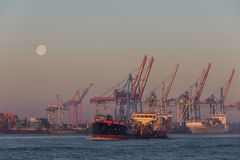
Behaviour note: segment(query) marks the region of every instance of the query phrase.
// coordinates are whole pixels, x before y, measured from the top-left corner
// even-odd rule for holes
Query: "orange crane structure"
[[[83,100],[89,91],[93,84],[91,83],[90,85],[81,92],[78,90],[73,97],[69,98],[70,99],[66,102],[62,101],[59,94],[56,97],[56,101],[48,106],[47,110],[48,114],[48,118],[54,125],[58,125],[61,126],[64,122],[64,115],[65,111],[68,111],[68,115],[69,125],[72,126],[76,126],[79,124],[83,124]]]
[[[93,85],[92,82],[90,85],[82,90],[82,92],[78,91],[76,93],[73,99],[74,101],[74,105],[76,109],[76,122],[80,123],[78,124],[83,124],[84,115],[83,114],[83,100],[89,91],[90,89]]]
[[[186,121],[191,121],[196,122],[201,120],[200,103],[201,105],[200,99],[206,82],[209,72],[211,68],[211,63],[209,63],[206,71],[205,69],[204,69],[201,76],[195,84],[189,88],[189,90],[184,93],[186,94],[181,95],[178,102],[178,109],[177,107],[178,113],[178,123],[181,125],[179,126],[185,125]]]
[[[166,105],[168,98],[168,96],[172,87],[174,81],[179,67],[179,64],[177,64],[173,72],[170,77],[167,88],[165,90],[165,83],[163,80],[162,85],[162,93],[160,99],[160,113],[163,114],[166,112]]]
[[[227,97],[234,75],[235,71],[235,69],[233,69],[229,78],[226,84],[221,87],[220,88],[219,90],[206,99],[206,104],[210,105],[209,106],[209,111],[210,115],[223,114],[225,114],[225,101]],[[217,97],[216,94],[219,93],[220,91],[220,97]]]
[[[82,90],[82,92],[81,93],[78,89],[73,97],[69,98],[68,102],[62,103],[63,105],[68,106],[69,116],[69,124],[73,126],[75,126],[83,124],[83,100],[93,85],[92,82],[90,85]]]
[[[125,120],[130,118],[132,112],[141,112],[143,111],[142,106],[142,97],[149,77],[153,63],[154,63],[154,59],[155,58],[151,57],[148,65],[144,75],[143,79],[141,79],[144,72],[145,65],[147,60],[147,56],[145,55],[139,68],[138,72],[134,78],[132,73],[129,74],[129,76],[119,83],[111,88],[110,90],[106,91],[103,95],[99,97],[95,97],[91,99],[90,100],[91,103],[100,104],[105,106],[107,103],[111,103],[115,104],[115,119],[118,120]],[[110,93],[110,95],[106,96],[106,95]]]
[[[161,94],[158,99],[158,97],[155,92],[155,90],[159,89],[160,87],[161,86],[157,87],[151,91],[149,95],[146,99],[145,102],[150,108],[150,112],[154,112],[154,107],[158,106],[159,112],[160,114],[164,114],[166,112],[166,108],[168,101],[169,103],[168,97],[174,81],[179,67],[179,64],[177,64],[174,70],[170,76],[165,80],[162,83],[162,89]],[[168,80],[168,84],[166,88],[165,85],[165,84]]]

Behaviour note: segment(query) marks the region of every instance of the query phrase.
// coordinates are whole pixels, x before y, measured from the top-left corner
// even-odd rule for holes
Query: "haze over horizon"
[[[233,104],[239,100],[240,90],[240,61],[240,2],[235,0],[228,1],[218,0],[209,1],[205,0],[201,1],[125,1],[60,1],[56,0],[50,1],[45,0],[39,1],[35,0],[11,1],[0,1],[0,72],[1,76],[0,85],[0,112],[12,112],[21,116],[34,116],[41,117],[46,116],[46,106],[54,101],[57,93],[65,100],[74,95],[75,91],[86,87],[91,83],[95,84],[85,99],[86,117],[90,120],[95,110],[94,105],[89,104],[89,97],[101,95],[104,91],[123,79],[129,73],[140,65],[143,55],[155,56],[155,62],[146,89],[146,93],[160,84],[172,71],[175,65],[179,62],[180,68],[169,97],[177,97],[199,78],[203,68],[207,68],[207,63],[212,62],[212,67],[204,89],[202,99],[206,98],[228,80],[232,69],[236,68],[236,73],[226,101],[227,104]],[[36,47],[43,43],[47,48],[47,56],[37,56]],[[232,113],[233,117],[239,120],[239,114]]]

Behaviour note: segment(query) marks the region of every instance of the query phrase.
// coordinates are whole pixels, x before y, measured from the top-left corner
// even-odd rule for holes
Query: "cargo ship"
[[[211,115],[210,117],[199,122],[186,122],[186,126],[188,130],[192,133],[197,134],[218,134],[229,133],[229,126],[227,122],[227,115],[225,114],[217,114],[215,115]]]
[[[171,122],[172,116],[170,115],[160,115],[156,113],[132,113],[132,116],[130,120],[126,121],[121,121],[113,120],[111,115],[104,116],[100,115],[96,115],[94,120],[92,124],[92,134],[93,138],[100,139],[126,139],[153,138],[167,138],[167,133],[169,129],[170,126],[171,128]]]

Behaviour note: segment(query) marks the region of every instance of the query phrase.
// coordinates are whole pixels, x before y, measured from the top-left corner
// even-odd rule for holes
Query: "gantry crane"
[[[108,103],[114,103],[115,105],[115,119],[118,120],[125,120],[130,118],[132,112],[142,112],[142,97],[149,77],[154,60],[153,56],[151,58],[144,76],[141,80],[142,77],[147,59],[147,56],[145,55],[140,66],[137,74],[135,78],[133,76],[131,72],[128,77],[116,85],[99,97],[95,97],[91,99],[90,100],[91,103],[100,104],[105,106]],[[110,96],[106,96],[109,92]]]
[[[55,102],[48,105],[47,109],[48,119],[51,125],[58,126],[62,126],[62,125],[64,122],[64,112],[69,109],[68,108],[65,104],[63,104],[59,95],[57,95],[56,98]]]
[[[82,124],[83,124],[83,100],[89,91],[90,89],[93,85],[92,83],[88,86],[90,87],[84,88],[82,92],[78,91],[76,93],[73,99],[74,100],[74,104],[76,107],[76,119],[77,121],[79,120],[79,123]],[[79,115],[79,119],[78,116]],[[77,113],[80,113],[78,114]]]
[[[210,62],[206,71],[204,69],[203,74],[203,75],[199,83],[198,84],[194,93],[192,97],[191,95],[190,104],[190,108],[192,112],[192,120],[195,121],[199,121],[201,118],[200,103],[199,104],[201,96],[207,79],[211,66],[211,64]]]
[[[82,93],[78,90],[73,97],[69,98],[69,100],[65,102],[63,101],[62,100],[59,94],[56,97],[56,101],[48,106],[47,111],[49,120],[52,124],[60,126],[64,123],[64,115],[65,111],[69,111],[68,112],[69,125],[74,126],[78,124],[78,123],[82,124],[83,122],[83,103],[82,105],[83,100],[89,91],[93,84],[91,83],[88,88],[83,89]],[[78,116],[79,114],[79,118]]]
[[[223,114],[225,114],[225,101],[229,91],[229,89],[231,85],[233,77],[234,77],[235,69],[233,69],[229,78],[229,79],[225,85],[221,87],[220,88],[219,90],[206,99],[206,104],[210,105],[209,106],[210,111],[209,109],[209,111],[210,115]],[[219,93],[220,90],[220,97],[217,97],[216,94]]]
[[[59,124],[60,122],[58,118],[58,114],[57,114],[59,110],[59,106],[60,107],[57,103],[53,103],[49,104],[46,110],[47,111],[47,115],[49,124],[55,126]]]
[[[196,121],[200,121],[201,118],[200,105],[201,104],[200,99],[205,85],[209,72],[211,68],[211,63],[209,63],[206,71],[205,69],[204,69],[201,76],[195,84],[189,88],[189,90],[184,93],[186,94],[181,95],[178,102],[178,122],[180,125],[180,126],[184,125],[186,121],[191,121],[195,122]]]
[[[160,107],[160,113],[164,114],[166,109],[166,105],[168,97],[169,94],[171,89],[176,76],[177,70],[178,72],[179,64],[177,64],[173,72],[170,77],[170,80],[169,80],[167,88],[165,90],[165,83],[163,80],[162,85],[162,93],[160,99],[160,104],[159,109]]]
[[[76,92],[74,96],[69,98],[68,102],[62,103],[64,105],[68,106],[69,114],[69,123],[73,126],[75,126],[79,124],[83,124],[83,100],[89,91],[93,84],[91,83],[88,87],[84,88],[82,92],[78,91],[80,90],[76,91]]]
[[[150,112],[152,112],[155,110],[152,108],[158,106],[159,110],[159,113],[163,114],[165,113],[165,109],[168,101],[168,96],[172,87],[174,81],[179,67],[179,64],[177,64],[174,70],[170,76],[169,77],[169,78],[162,82],[162,89],[161,94],[158,99],[157,93],[156,95],[155,90],[161,87],[156,87],[155,89],[151,91],[149,95],[146,99],[145,101],[146,103],[150,108]],[[168,81],[168,85],[166,88],[165,85],[166,81]]]

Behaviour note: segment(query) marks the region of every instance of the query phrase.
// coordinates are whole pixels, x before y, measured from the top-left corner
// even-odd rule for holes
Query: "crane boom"
[[[209,72],[211,68],[211,62],[210,64],[209,62],[208,67],[204,76],[203,83],[202,81],[201,87],[197,96],[198,96],[199,101],[202,94],[206,81],[209,74]]]
[[[64,108],[64,109],[68,109],[68,107],[70,103],[68,102],[63,102],[62,99],[61,99],[59,94],[55,97],[57,97],[57,101],[58,99],[62,105]]]
[[[141,88],[139,96],[140,101],[141,100],[145,87],[149,77],[149,75],[151,71],[152,66],[154,61],[154,59],[155,58],[151,57],[147,70],[145,74],[143,82]]]
[[[76,104],[80,104],[90,89],[93,85],[92,83],[88,86],[90,87],[85,88],[78,100],[77,102],[76,100]],[[77,94],[80,94],[78,91]],[[75,97],[76,97],[76,96],[75,95]]]
[[[135,84],[134,84],[132,92],[131,97],[132,98],[135,96],[137,88],[139,84],[143,71],[146,63],[147,57],[145,54],[140,68],[136,78]]]
[[[189,104],[193,104],[195,99],[198,98],[198,94],[201,87],[201,83],[203,82],[205,73],[206,73],[205,70],[205,68],[202,73],[201,77],[198,81],[197,83],[197,87],[194,93],[191,97],[191,102],[190,100],[191,103]]]
[[[174,81],[176,76],[177,70],[178,72],[179,64],[177,64],[173,73],[172,72],[172,76],[168,84],[168,86],[166,91],[164,94],[163,93],[162,100],[166,100],[168,96]]]
[[[193,96],[192,95],[191,104],[193,104],[195,99],[198,98],[196,99],[200,100],[202,94],[207,78],[209,74],[209,72],[211,68],[211,63],[209,63],[206,71],[205,68],[202,74],[202,76],[198,82],[198,84]]]
[[[108,97],[94,97],[90,99],[90,103],[102,104],[107,103],[115,103],[117,101],[122,101],[133,100],[135,96],[136,96],[136,98],[140,100],[143,94],[148,78],[155,58],[151,57],[149,64],[147,68],[147,70],[144,76],[143,83],[142,81],[141,87],[140,84],[141,78],[144,70],[147,59],[147,57],[145,54],[144,57],[142,61],[141,65],[132,87],[130,87],[129,93],[129,97],[125,96],[126,97],[112,97],[114,96]],[[136,94],[137,90],[140,85],[140,90],[138,95],[137,97]],[[131,81],[132,77],[131,79],[128,79],[128,81]]]
[[[233,69],[230,77],[228,81],[227,85],[225,89],[224,95],[222,101],[226,101],[225,100],[228,94],[229,89],[231,85],[233,77],[234,77],[235,69]]]

